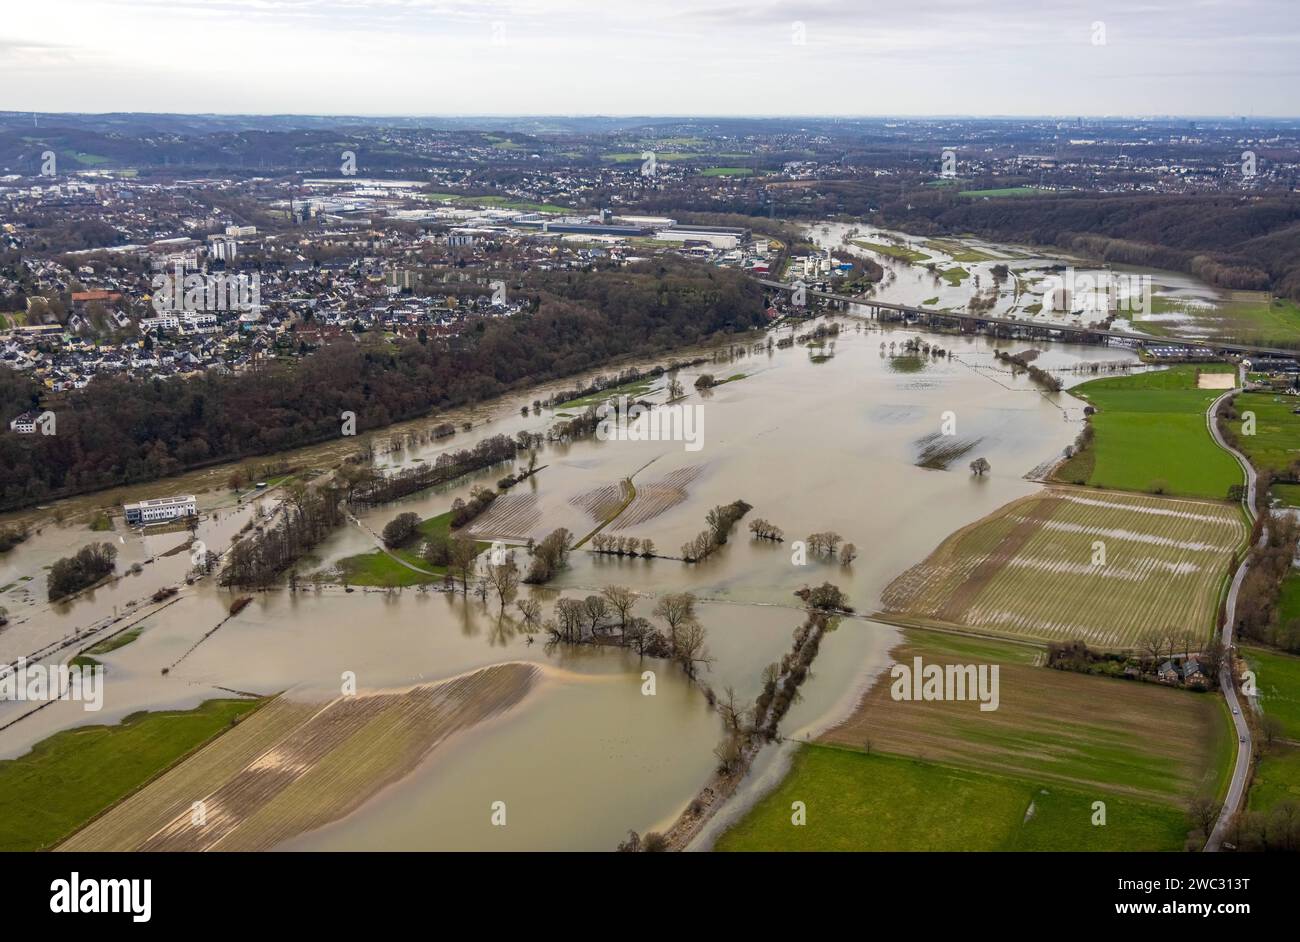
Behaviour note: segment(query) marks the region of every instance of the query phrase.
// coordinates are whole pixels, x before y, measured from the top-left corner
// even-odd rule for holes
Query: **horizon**
[[[178,111],[128,110],[96,111],[75,110],[43,111],[27,109],[0,109],[0,115],[13,115],[101,117],[112,115],[149,116],[284,118],[316,118],[321,119],[360,118],[370,120],[398,119],[402,120],[473,119],[497,120],[510,119],[642,119],[660,121],[743,120],[930,121],[950,120],[979,121],[1063,121],[1079,119],[1102,122],[1167,121],[1300,121],[1300,114],[1135,113],[1131,114],[1089,113],[1043,113],[1039,114],[983,113],[837,113],[789,112],[785,113],[567,112],[409,112],[217,111]]]

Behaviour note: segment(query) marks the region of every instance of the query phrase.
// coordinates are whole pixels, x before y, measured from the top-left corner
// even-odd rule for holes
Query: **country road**
[[[1220,687],[1231,710],[1234,724],[1239,740],[1235,766],[1223,807],[1205,846],[1205,851],[1217,851],[1221,849],[1224,837],[1233,818],[1241,808],[1253,750],[1252,737],[1232,679],[1232,670],[1219,670]],[[1245,502],[1247,511],[1252,521],[1255,517],[1255,506],[1257,475],[1246,457],[1226,442],[1218,430],[1215,416],[1220,405],[1227,398],[1240,392],[1239,388],[1226,392],[1213,401],[1206,413],[1207,426],[1214,440],[1237,459],[1246,473],[1247,485]],[[1244,558],[1233,578],[1226,602],[1226,615],[1222,633],[1222,641],[1231,666],[1237,597],[1248,568],[1248,558]],[[1261,542],[1267,537],[1261,534]]]

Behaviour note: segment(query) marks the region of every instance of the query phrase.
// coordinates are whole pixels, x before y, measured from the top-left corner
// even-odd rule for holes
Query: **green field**
[[[962,770],[927,761],[818,745],[800,745],[787,778],[720,839],[716,849],[728,851],[785,850],[1031,851],[1041,850],[1181,850],[1189,827],[1179,809],[1141,802],[1093,790],[1086,793],[1052,784],[1042,785],[1000,775]],[[808,823],[800,827],[790,823],[794,801],[805,802]],[[1105,801],[1106,825],[1092,825],[1093,801]]]
[[[1214,373],[1233,370],[1229,364],[1178,365],[1167,370],[1094,380],[1069,390],[1071,394],[1095,406],[1099,412],[1090,418],[1095,434],[1093,445],[1062,464],[1054,477],[1063,482],[1143,492],[1226,499],[1230,486],[1244,483],[1244,474],[1234,458],[1215,443],[1206,425],[1205,410],[1223,391],[1196,389],[1197,369]]]
[[[1265,751],[1258,764],[1251,783],[1247,804],[1250,811],[1267,811],[1281,801],[1287,800],[1300,804],[1300,748],[1280,745],[1276,745]]]
[[[862,240],[853,240],[852,244],[888,257],[902,260],[911,263],[923,262],[929,260],[932,256],[904,245],[869,242]]]
[[[1254,647],[1242,647],[1243,652],[1251,669],[1255,672],[1260,706],[1267,714],[1277,717],[1283,724],[1285,738],[1300,741],[1300,657]],[[1292,593],[1294,603],[1295,589]]]
[[[1271,496],[1277,499],[1281,506],[1290,507],[1300,507],[1300,485],[1284,484],[1274,484],[1270,490]]]
[[[964,280],[970,276],[969,270],[961,267],[956,267],[939,271],[939,276],[949,283],[949,285],[956,287]]]
[[[1255,415],[1255,430],[1253,435],[1242,434],[1243,426],[1241,421],[1234,422],[1233,426],[1238,435],[1238,448],[1246,455],[1257,470],[1286,471],[1290,465],[1300,459],[1300,415],[1293,414],[1293,410],[1300,408],[1300,397],[1283,396],[1275,393],[1242,393],[1235,400],[1236,411],[1243,417],[1247,411]],[[1279,486],[1274,488],[1274,495],[1282,498],[1284,503],[1297,500],[1296,487]]]
[[[926,248],[934,252],[949,255],[953,261],[961,263],[971,263],[997,260],[995,256],[957,241],[941,240],[930,240],[925,243]]]
[[[750,168],[744,167],[711,167],[701,171],[701,176],[712,177],[745,177],[753,175],[754,171]]]
[[[1293,619],[1300,618],[1300,574],[1293,572],[1283,579],[1277,613],[1278,621],[1284,624]]]
[[[17,759],[0,761],[0,851],[31,851],[50,847],[100,812],[132,792],[259,705],[260,700],[209,700],[192,711],[136,712],[115,726],[86,726],[56,733]]]
[[[85,653],[92,655],[101,655],[109,653],[131,643],[138,638],[143,631],[143,626],[137,626],[105,640],[89,648]]]
[[[336,563],[340,580],[352,585],[382,587],[405,587],[438,583],[445,578],[447,568],[430,564],[420,555],[419,550],[424,540],[435,535],[451,535],[451,511],[423,520],[418,528],[418,534],[407,545],[391,549],[387,552],[380,550],[343,558]],[[416,572],[392,558],[394,556],[432,575]],[[477,543],[480,553],[492,545],[481,541]]]
[[[1237,291],[1214,303],[1198,302],[1158,295],[1152,299],[1152,315],[1175,313],[1183,316],[1177,323],[1139,318],[1139,324],[1143,330],[1154,334],[1174,336],[1181,332],[1192,331],[1196,334],[1264,345],[1293,344],[1300,340],[1300,304],[1292,300],[1273,297],[1264,292]]]
[[[557,404],[554,408],[559,409],[585,409],[589,406],[598,405],[614,397],[625,395],[632,397],[638,397],[643,396],[649,392],[655,383],[655,377],[646,377],[625,384],[605,389],[595,393]]]

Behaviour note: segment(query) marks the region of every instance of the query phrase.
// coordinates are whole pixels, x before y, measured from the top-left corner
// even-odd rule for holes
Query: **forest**
[[[739,273],[686,263],[648,264],[631,269],[546,274],[529,286],[535,298],[532,313],[510,318],[475,318],[452,340],[390,342],[371,333],[339,341],[298,362],[263,361],[239,374],[210,371],[199,376],[143,381],[105,375],[65,397],[44,400],[36,380],[10,370],[0,370],[0,406],[6,419],[38,405],[57,413],[57,435],[0,435],[0,510],[14,509],[56,497],[151,480],[207,465],[304,446],[340,436],[342,411],[355,412],[357,434],[442,410],[489,399],[513,389],[573,374],[622,356],[643,355],[705,340],[715,334],[748,330],[764,323],[762,289]]]

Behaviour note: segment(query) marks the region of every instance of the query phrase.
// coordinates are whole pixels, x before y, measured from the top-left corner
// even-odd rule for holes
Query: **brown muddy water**
[[[60,660],[142,614],[140,638],[100,658],[107,671],[104,710],[94,714],[71,702],[58,702],[0,731],[0,756],[12,758],[60,728],[115,721],[137,710],[192,706],[230,690],[266,694],[284,690],[338,692],[343,672],[353,672],[361,689],[379,689],[432,681],[498,662],[527,661],[544,666],[544,680],[518,707],[441,745],[414,773],[375,796],[344,819],[281,845],[287,849],[610,849],[629,831],[663,828],[680,812],[709,773],[721,730],[702,693],[673,666],[617,649],[550,647],[487,604],[431,591],[314,589],[258,593],[245,610],[198,644],[224,617],[233,595],[206,580],[182,589],[178,600],[157,610],[147,599],[159,586],[181,583],[189,566],[188,534],[93,533],[83,517],[100,496],[60,504],[66,524],[43,518],[41,532],[0,561],[1,600],[14,622],[0,634],[0,660],[40,652],[73,637],[85,641],[46,656]],[[805,584],[836,582],[861,612],[875,611],[881,590],[898,573],[921,560],[951,532],[1038,488],[1025,476],[1060,454],[1081,428],[1081,404],[1067,395],[1048,396],[994,362],[994,349],[1023,350],[1028,345],[892,329],[841,317],[843,332],[820,348],[758,349],[732,361],[693,368],[680,376],[703,420],[702,448],[692,452],[681,441],[586,441],[541,449],[543,472],[512,490],[518,512],[491,524],[480,538],[541,536],[560,525],[584,535],[597,525],[581,498],[629,477],[645,500],[623,530],[618,519],[606,531],[654,539],[658,552],[673,555],[702,528],[709,508],[741,498],[754,506],[718,554],[693,566],[672,559],[621,560],[575,551],[569,569],[546,590],[532,590],[549,605],[559,592],[581,596],[618,581],[643,594],[638,610],[647,617],[659,593],[695,591],[713,662],[700,679],[718,691],[732,685],[743,702],[756,696],[763,666],[781,658],[803,616],[793,592]],[[863,618],[845,618],[827,638],[782,732],[800,738],[836,719],[887,661],[896,630]],[[142,570],[62,605],[44,603],[44,567],[77,547],[104,538],[118,543],[120,573],[137,561]],[[544,429],[554,417],[518,414],[539,392],[533,390],[475,410],[477,428],[440,443],[387,452],[375,462],[398,467],[470,445],[482,435]],[[476,484],[493,484],[504,472],[497,468],[359,515],[375,531],[398,513],[439,514]],[[197,536],[219,553],[256,510],[233,501],[215,470],[200,505],[219,513],[203,522]],[[822,530],[836,530],[861,553],[850,567],[814,560],[795,565],[792,541]],[[1134,358],[1122,350],[1042,344],[1038,365],[1051,369]],[[350,524],[320,546],[304,573],[374,547],[368,534]],[[949,426],[962,454],[944,471],[916,466],[927,441]],[[902,359],[889,352],[915,336],[951,349],[952,359]],[[737,806],[779,774],[778,750],[767,750]],[[746,524],[757,516],[784,528],[787,543],[751,541]],[[744,378],[698,394],[692,382],[702,372]],[[0,725],[28,711],[28,704],[2,703]],[[966,467],[977,456],[988,459],[993,472],[975,479]],[[506,802],[506,826],[492,824],[492,803]],[[173,493],[190,482],[159,482],[149,493]],[[646,670],[656,673],[656,695],[641,694]],[[278,499],[274,490],[253,502],[268,513]],[[662,379],[649,398],[663,400]]]

